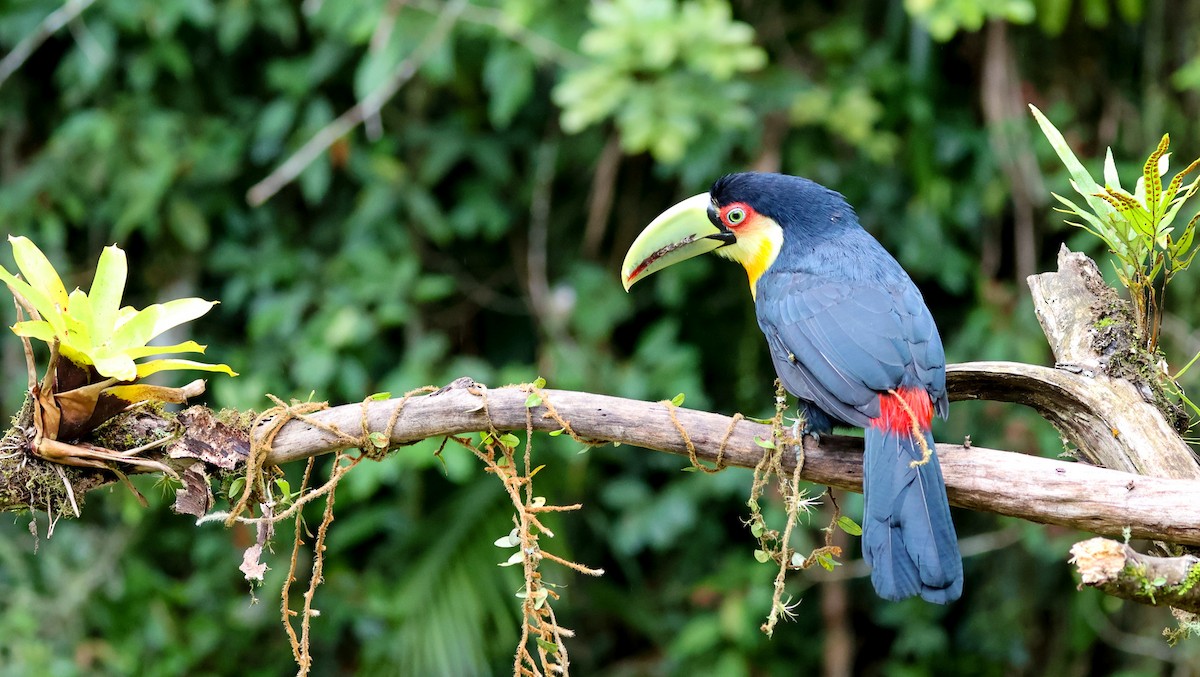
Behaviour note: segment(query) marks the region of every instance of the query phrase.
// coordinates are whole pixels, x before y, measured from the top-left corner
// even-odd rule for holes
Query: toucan
[[[759,327],[764,334],[775,371],[787,390],[799,400],[801,434],[819,436],[839,426],[864,428],[862,551],[876,592],[885,599],[898,600],[918,595],[929,602],[947,604],[962,595],[962,562],[931,430],[933,413],[944,419],[948,412],[944,351],[935,322],[917,287],[895,259],[860,224],[855,211],[841,194],[805,178],[773,173],[734,173],[716,180],[708,191],[679,202],[654,219],[632,243],[620,271],[625,289],[654,272],[709,251],[741,264],[747,273]]]

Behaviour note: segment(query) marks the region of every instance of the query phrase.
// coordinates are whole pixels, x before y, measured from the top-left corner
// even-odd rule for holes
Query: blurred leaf
[[[504,129],[508,127],[517,113],[529,98],[533,90],[533,61],[527,50],[501,43],[493,47],[489,52],[483,66],[483,80],[489,94],[488,115],[492,125],[499,129]]]
[[[196,252],[202,251],[208,246],[210,234],[208,224],[201,210],[191,200],[176,198],[169,201],[169,224],[171,233],[176,237],[186,250]]]
[[[851,536],[862,536],[862,529],[853,519],[843,514],[837,521],[837,526]]]

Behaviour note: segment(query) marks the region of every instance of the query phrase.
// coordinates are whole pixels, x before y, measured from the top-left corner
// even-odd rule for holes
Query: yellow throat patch
[[[783,240],[782,228],[773,220],[760,214],[756,214],[750,219],[733,229],[738,240],[733,244],[717,249],[714,253],[743,265],[747,273],[752,297],[756,295],[756,282],[761,276],[774,262],[782,246]]]

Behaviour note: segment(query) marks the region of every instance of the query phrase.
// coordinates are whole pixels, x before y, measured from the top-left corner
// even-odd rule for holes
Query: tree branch
[[[1200,464],[1163,413],[1172,411],[1154,360],[1131,350],[1122,302],[1105,286],[1089,259],[1062,251],[1059,271],[1029,279],[1039,316],[1060,368],[1000,362],[949,365],[947,372],[951,400],[988,399],[1024,403],[1036,409],[1077,445],[1081,458],[1107,466],[952,444],[937,445],[950,502],[962,507],[1113,536],[1129,536],[1200,547],[1200,513],[1193,498],[1200,494]],[[340,406],[285,421],[276,430],[265,462],[281,465],[354,445],[367,432],[385,432],[392,446],[470,432],[525,430],[528,416],[534,430],[551,431],[566,427],[580,439],[617,442],[732,466],[755,467],[765,453],[759,441],[772,439],[770,426],[717,414],[585,392],[538,390],[542,403],[527,409],[530,385],[490,389],[465,378],[427,396]],[[252,432],[217,420],[208,410],[196,406],[172,422],[153,412],[131,413],[121,425],[144,428],[152,438],[180,434],[161,459],[193,474],[184,509],[201,514],[210,506],[205,470],[236,471],[244,467],[250,436],[266,440],[274,426],[267,420]],[[71,496],[112,481],[110,472],[72,468],[64,473],[26,455],[30,430],[21,415],[0,446],[0,511],[43,507],[61,515]],[[861,492],[862,439],[832,435],[804,441],[803,453],[784,453],[784,471],[791,473],[799,460],[804,481]],[[1117,595],[1193,610],[1193,583],[1163,583],[1198,576],[1194,561],[1169,561],[1122,551],[1121,556],[1155,575],[1135,589],[1123,578],[1131,569],[1122,565],[1112,577]],[[143,445],[140,437],[121,428],[106,434],[131,444],[122,447],[100,438],[91,441],[113,449]]]
[[[1139,553],[1126,544],[1102,538],[1095,538],[1075,544],[1071,550],[1071,562],[1076,565],[1084,585],[1096,588],[1110,595],[1152,605],[1166,605],[1193,613],[1200,613],[1200,558],[1190,555],[1178,557],[1158,557]]]
[[[1200,481],[1163,479],[1104,469],[1079,463],[982,448],[940,443],[937,448],[952,505],[1016,517],[1036,522],[1067,526],[1099,534],[1119,536],[1127,527],[1134,536],[1200,546],[1200,512],[1195,509],[1194,496],[1200,495]],[[683,455],[689,451],[663,404],[571,391],[545,390],[545,404],[532,408],[533,428],[540,431],[556,431],[562,425],[548,413],[546,402],[581,436]],[[485,430],[524,430],[528,391],[516,387],[489,389],[473,385],[410,399],[404,406],[389,437],[396,444]],[[675,416],[694,444],[698,458],[715,463],[719,455],[726,465],[751,468],[761,459],[763,450],[754,439],[771,440],[770,426],[711,413],[679,408]],[[807,481],[861,493],[862,439],[832,435],[822,437],[820,444],[806,439],[801,477]],[[292,419],[277,432],[267,463],[282,464],[333,451],[340,443],[335,436],[301,421]],[[364,413],[370,430],[382,430],[400,403],[395,400],[337,407],[311,415],[315,421],[349,432],[359,432]],[[784,467],[790,472],[795,466],[795,454],[785,454]]]
[[[1055,357],[1056,369],[1027,366],[996,375],[992,388],[976,382],[981,398],[1028,403],[1059,428],[1091,463],[1128,472],[1185,479],[1200,479],[1200,462],[1175,429],[1188,421],[1180,405],[1164,392],[1160,357],[1147,355],[1137,348],[1130,305],[1106,285],[1094,262],[1083,254],[1070,252],[1064,245],[1058,255],[1059,271],[1031,276],[1028,280],[1039,320]],[[1048,386],[1040,393],[1032,393],[1022,384],[1031,373]]]
[[[1050,422],[1076,446],[1083,459],[1092,464],[1131,473],[1186,479],[1200,479],[1200,471],[1190,450],[1153,405],[1145,401],[1138,390],[1129,382],[1101,374],[1085,375],[1066,370],[1014,362],[976,362],[947,366],[947,382],[952,400],[984,400],[1010,402],[1029,406]]]
[[[1135,537],[1200,546],[1200,511],[1195,510],[1194,497],[1200,494],[1200,481],[1152,477],[1105,469],[1077,462],[953,444],[937,445],[950,500],[956,506],[1120,537],[1126,528]],[[545,390],[543,404],[531,409],[534,430],[555,431],[563,425],[548,413],[550,405],[578,436],[685,455],[689,449],[664,404],[573,391]],[[405,401],[388,439],[396,446],[426,439],[493,429],[524,430],[528,389],[517,387],[489,389],[462,378],[457,387]],[[678,408],[674,416],[693,444],[700,460],[754,468],[764,450],[756,441],[771,439],[770,426],[712,413]],[[198,407],[181,413],[182,437],[166,449],[167,460],[189,467],[196,459],[223,471],[237,470],[244,461],[249,441],[237,438]],[[824,436],[819,444],[807,438],[801,475],[806,481],[861,492],[862,460],[861,438]],[[1002,380],[1017,380],[1033,400],[1054,400],[1043,391],[1059,381],[1038,381],[1041,368],[1003,363],[976,363],[951,366],[954,399],[976,399],[984,395],[969,388],[972,383],[986,383],[992,373]],[[266,462],[281,465],[345,447],[346,440],[295,418],[280,427]],[[383,431],[401,399],[340,406],[309,415],[312,420],[357,437],[365,420],[369,431]],[[48,502],[16,492],[0,492],[0,510],[42,507]],[[72,469],[76,495],[112,480],[110,475]],[[153,424],[154,414],[143,413],[129,420],[158,438],[173,424]],[[31,470],[45,465],[14,458],[3,461]],[[789,473],[797,463],[795,454],[784,454],[783,465]],[[1130,434],[1114,438],[1126,445],[1137,442]],[[271,426],[266,422],[252,434],[263,434]],[[129,438],[124,432],[114,431],[113,438]],[[1058,370],[1045,370],[1057,378]]]

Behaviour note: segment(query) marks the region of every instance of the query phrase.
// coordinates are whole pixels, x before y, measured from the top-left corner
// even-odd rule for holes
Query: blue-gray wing
[[[879,415],[878,393],[901,387],[922,387],[931,395],[938,415],[945,417],[948,406],[945,390],[945,356],[936,326],[918,290],[906,276],[891,283],[837,280],[800,272],[764,276],[758,284],[756,310],[759,324],[767,339],[775,369],[788,391],[839,420],[862,428]]]

